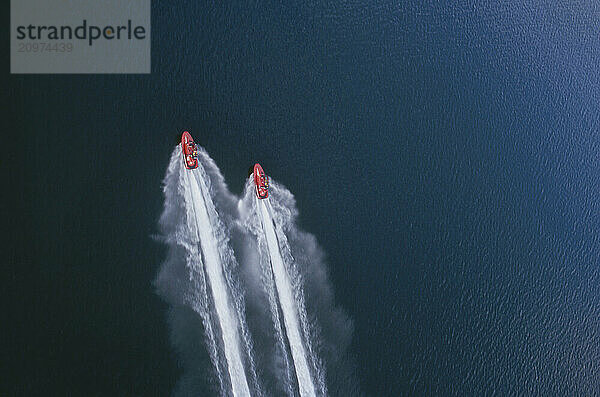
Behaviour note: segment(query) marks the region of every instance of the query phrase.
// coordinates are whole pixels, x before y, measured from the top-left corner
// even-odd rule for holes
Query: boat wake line
[[[164,206],[159,223],[161,240],[167,247],[167,254],[155,282],[159,294],[170,304],[169,321],[172,343],[178,353],[183,371],[172,394],[179,396],[215,394],[225,396],[260,396],[265,395],[314,396],[339,395],[350,396],[359,394],[348,351],[353,326],[345,314],[334,306],[332,293],[322,253],[314,236],[296,229],[297,212],[293,195],[277,182],[270,183],[265,174],[260,179],[262,191],[257,191],[252,179],[248,180],[241,199],[230,193],[217,166],[204,149],[194,144],[190,135],[185,145],[178,145],[174,150],[163,182]]]

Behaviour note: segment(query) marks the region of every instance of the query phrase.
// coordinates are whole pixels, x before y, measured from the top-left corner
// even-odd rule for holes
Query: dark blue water
[[[11,194],[3,197],[5,288],[7,345],[2,349],[0,394],[169,395],[181,373],[181,357],[170,346],[166,306],[154,292],[153,281],[165,250],[151,238],[162,206],[161,181],[178,132],[188,128],[218,163],[232,191],[241,193],[248,166],[256,161],[296,195],[302,229],[314,233],[327,255],[336,302],[354,319],[354,333],[350,353],[361,390],[368,395],[592,395],[600,393],[600,271],[600,131],[600,11],[596,5],[538,1],[451,5],[431,2],[329,2],[290,6],[271,2],[226,4],[160,2],[152,4],[152,76],[8,76],[3,172]],[[330,389],[335,394],[336,373],[329,373]]]

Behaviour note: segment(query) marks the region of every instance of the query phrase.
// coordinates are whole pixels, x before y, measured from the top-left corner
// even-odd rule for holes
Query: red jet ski
[[[269,178],[264,172],[260,164],[256,163],[254,166],[254,180],[256,188],[256,194],[259,199],[264,199],[268,197]]]
[[[198,154],[196,145],[194,142],[192,137],[188,131],[184,131],[181,138],[181,142],[182,152],[184,159],[184,163],[187,169],[194,169],[198,167],[198,162],[197,158]]]

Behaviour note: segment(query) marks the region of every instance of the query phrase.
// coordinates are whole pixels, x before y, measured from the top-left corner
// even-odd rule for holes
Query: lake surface
[[[168,307],[155,293],[153,283],[166,249],[153,240],[163,202],[161,183],[171,152],[182,130],[188,129],[219,165],[233,193],[241,194],[249,166],[258,160],[269,174],[295,194],[302,228],[315,235],[326,255],[336,302],[355,322],[351,353],[361,390],[368,395],[591,395],[600,393],[600,205],[600,116],[600,8],[595,4],[543,1],[452,5],[429,2],[333,2],[284,5],[274,2],[225,4],[152,2],[152,75],[8,76],[4,169],[11,194],[4,197],[5,311],[1,395],[169,395],[182,372],[169,340]]]

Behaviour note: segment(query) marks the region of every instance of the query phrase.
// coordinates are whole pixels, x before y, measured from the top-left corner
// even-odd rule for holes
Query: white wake
[[[293,202],[289,202],[284,194],[288,191],[272,181],[269,191],[269,198],[261,200],[256,197],[253,183],[250,179],[247,183],[243,199],[238,205],[243,226],[255,237],[258,244],[259,262],[261,268],[263,288],[269,299],[272,321],[278,338],[279,348],[284,358],[287,379],[286,385],[290,394],[294,394],[292,383],[297,383],[297,389],[301,396],[327,395],[327,391],[322,363],[312,345],[316,336],[307,316],[304,299],[304,285],[303,278],[293,257],[285,230],[293,230]]]
[[[322,254],[313,236],[298,229],[296,220],[298,213],[293,195],[284,187],[272,181],[268,200],[257,200],[252,181],[248,180],[242,200],[231,194],[217,166],[204,150],[199,148],[199,167],[195,170],[185,169],[179,145],[173,152],[164,181],[165,206],[160,220],[161,238],[168,246],[168,254],[157,278],[159,293],[169,301],[177,312],[171,319],[173,342],[185,362],[183,375],[174,394],[184,396],[206,393],[206,387],[219,387],[222,396],[263,395],[261,383],[269,395],[327,396],[329,386],[334,395],[359,395],[350,371],[345,367],[346,351],[351,335],[351,323],[341,311],[335,308]],[[205,383],[206,351],[210,358],[218,381],[209,386]],[[197,343],[200,325],[195,314],[184,307],[192,308],[202,320],[206,346]],[[328,374],[333,374],[334,383],[325,384],[325,362]],[[252,338],[258,343],[255,356]],[[255,362],[259,364],[260,382]],[[310,321],[306,309],[311,311]]]
[[[293,290],[281,256],[279,245],[270,213],[270,204],[268,200],[259,200],[257,198],[268,248],[273,274],[278,295],[291,352],[298,381],[299,390],[301,396],[315,396],[315,390],[308,363],[301,333],[301,328],[299,323],[296,302],[293,295]]]
[[[173,153],[165,181],[165,210],[161,218],[168,245],[185,248],[185,260],[188,271],[189,283],[184,289],[182,300],[201,316],[205,329],[209,354],[217,373],[222,395],[249,396],[250,390],[246,374],[245,363],[249,366],[248,370],[252,378],[255,394],[260,395],[252,355],[252,348],[244,318],[240,291],[232,291],[236,286],[228,268],[235,259],[229,247],[224,226],[220,221],[210,193],[210,179],[201,162],[197,169],[189,170],[184,167],[180,146]],[[159,284],[182,284],[181,280],[174,280],[176,271],[165,267],[159,276]],[[205,165],[211,166],[208,155],[200,149]],[[175,286],[175,291],[182,288]],[[220,335],[223,340],[217,341]]]
[[[233,315],[227,292],[227,285],[223,273],[216,241],[212,229],[206,206],[206,198],[202,192],[207,190],[205,186],[200,187],[198,182],[202,183],[202,179],[194,177],[199,173],[198,169],[186,173],[190,190],[187,203],[191,210],[189,215],[196,221],[196,231],[200,242],[212,295],[223,338],[224,351],[234,396],[248,396],[250,393],[241,357],[239,343],[236,320]]]

